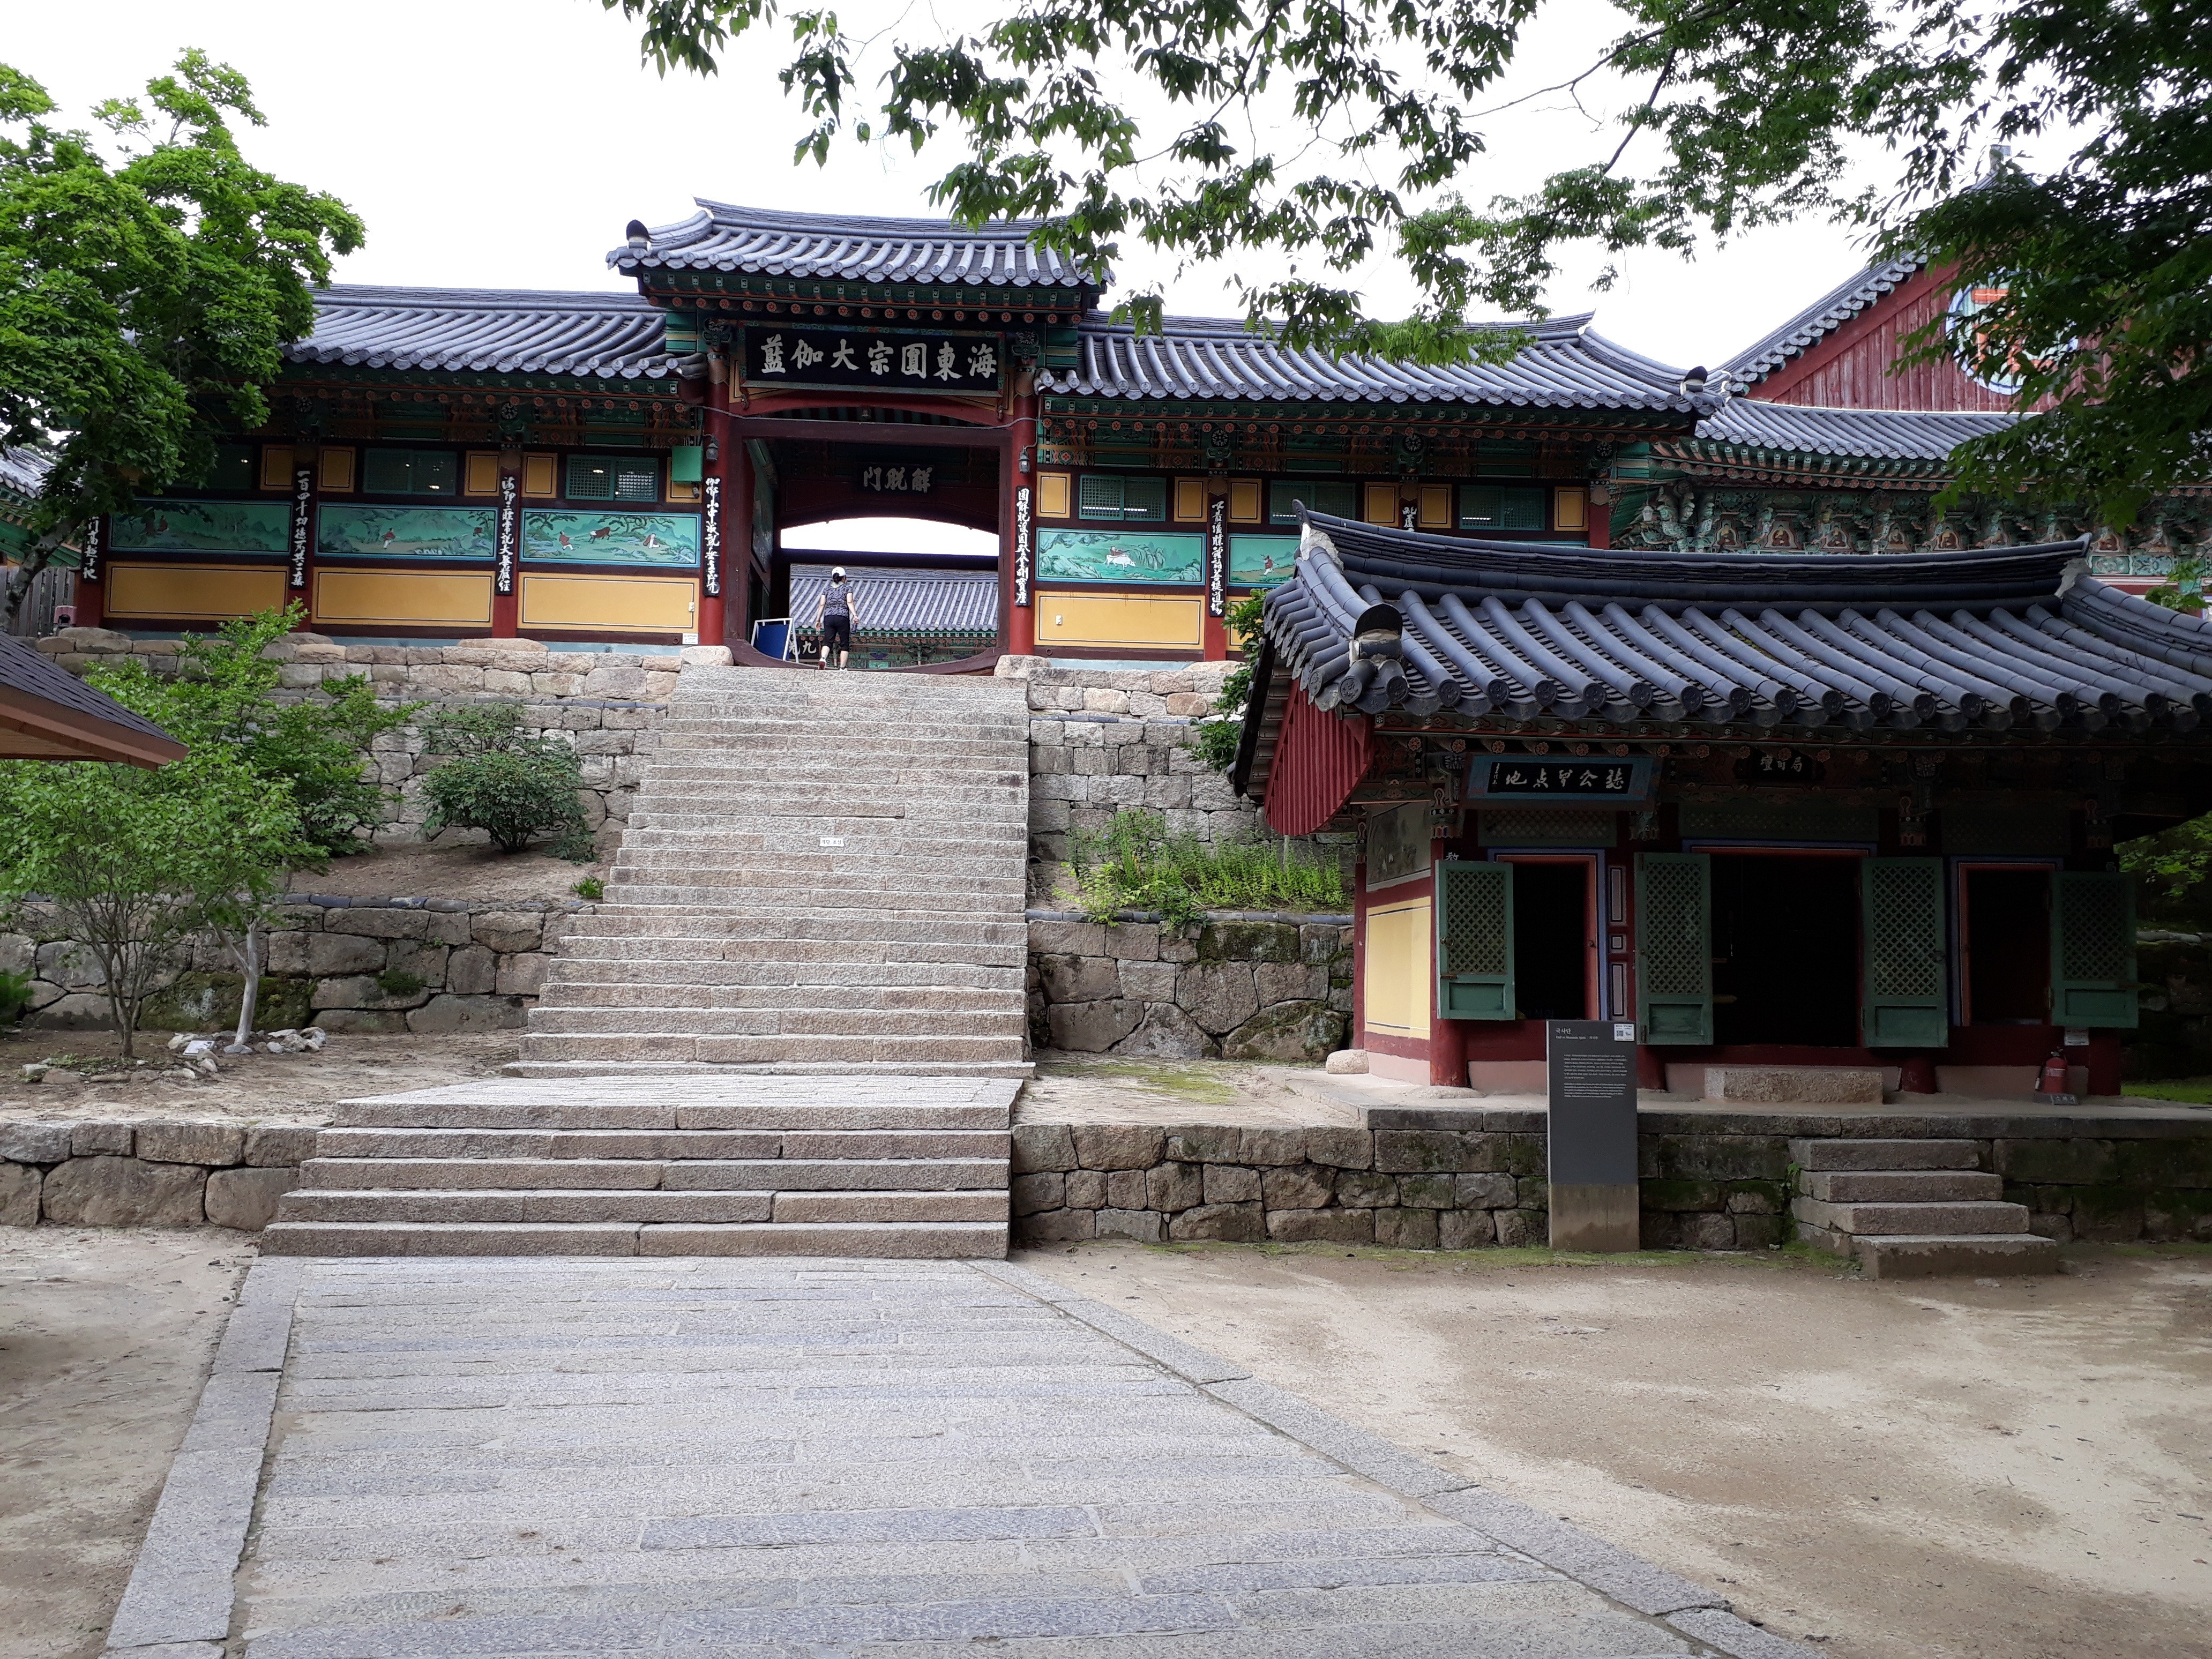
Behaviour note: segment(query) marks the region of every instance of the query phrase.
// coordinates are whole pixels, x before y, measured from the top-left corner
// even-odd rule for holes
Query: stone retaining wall
[[[1018,1243],[1094,1239],[1319,1242],[1450,1249],[1547,1243],[1545,1116],[1534,1111],[1370,1109],[1366,1128],[1031,1124],[1014,1129],[1012,1206]],[[1978,1139],[1984,1165],[2006,1176],[2006,1197],[2032,1209],[2031,1231],[2062,1242],[2212,1241],[2212,1127],[2166,1120],[1823,1118],[1646,1111],[1639,1118],[1643,1245],[1648,1249],[1752,1249],[1787,1243],[1792,1136]]]
[[[592,908],[578,901],[465,901],[301,895],[283,908],[270,938],[258,1024],[268,1030],[314,1024],[334,1034],[447,1033],[518,1028],[538,994],[568,917]],[[18,910],[14,924],[28,931],[0,935],[0,969],[34,974],[27,1025],[54,1029],[106,1029],[112,1023],[98,966],[88,949],[63,934],[49,906],[31,903]],[[231,954],[212,938],[198,940],[161,972],[161,991],[147,1006],[142,1024],[147,1030],[212,1030],[235,1024],[240,978]]]
[[[1098,924],[1069,914],[1032,911],[1029,926],[1029,1010],[1033,1048],[1163,1058],[1222,1058],[1316,1063],[1346,1042],[1352,1006],[1350,917],[1224,913],[1180,930],[1135,913],[1116,924]]]
[[[313,1154],[317,1130],[312,1127],[149,1119],[131,1121],[21,1121],[0,1125],[0,1225],[183,1226],[207,1224],[258,1231],[272,1218],[280,1196],[298,1184],[298,1164]]]

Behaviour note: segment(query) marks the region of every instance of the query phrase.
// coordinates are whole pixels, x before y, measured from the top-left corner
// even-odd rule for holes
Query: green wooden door
[[[1513,967],[1513,870],[1507,863],[1446,860],[1435,866],[1438,1014],[1446,1018],[1500,1020],[1517,1018]]]
[[[1705,854],[1643,854],[1638,861],[1638,1005],[1642,1041],[1652,1045],[1705,1045],[1713,1042],[1710,859]]]
[[[2122,873],[2059,872],[2054,876],[2051,983],[2054,1024],[2064,1026],[2134,1029],[2139,1021],[2131,878]]]
[[[1863,865],[1863,976],[1862,1039],[1866,1047],[1943,1047],[1948,1041],[1948,982],[1942,860],[1925,858],[1869,858]]]

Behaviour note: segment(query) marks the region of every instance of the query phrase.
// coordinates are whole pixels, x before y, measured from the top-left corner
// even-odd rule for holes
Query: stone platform
[[[1725,1598],[1340,1420],[1123,1313],[1005,1263],[639,1261],[264,1261],[253,1267],[108,1638],[111,1659],[439,1659],[649,1653],[673,1659],[936,1659],[982,1650],[1003,1659],[1488,1659],[1549,1654],[1590,1659],[1810,1659],[1729,1612]]]

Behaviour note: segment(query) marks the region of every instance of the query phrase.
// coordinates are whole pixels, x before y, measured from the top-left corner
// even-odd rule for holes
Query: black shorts
[[[824,617],[822,622],[822,647],[825,653],[832,649],[849,652],[852,647],[851,620],[848,615],[830,614]]]

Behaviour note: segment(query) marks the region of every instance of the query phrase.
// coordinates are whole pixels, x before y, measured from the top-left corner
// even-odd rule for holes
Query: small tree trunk
[[[241,963],[243,975],[240,1017],[231,1052],[246,1052],[257,1015],[259,969],[258,920],[249,920],[245,927],[242,939],[234,950]]]
[[[14,624],[37,576],[50,565],[58,544],[54,536],[41,538],[23,550],[21,562],[12,568],[4,589],[4,602],[0,604],[0,631],[13,632]]]

